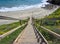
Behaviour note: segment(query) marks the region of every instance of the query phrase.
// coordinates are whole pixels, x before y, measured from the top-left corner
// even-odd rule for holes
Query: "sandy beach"
[[[17,11],[5,12],[0,12],[0,16],[5,16],[14,18],[21,19],[26,18],[32,16],[36,18],[40,18],[50,14],[55,11],[58,7],[52,9],[51,10],[42,8],[34,8],[25,10]],[[0,25],[3,24],[11,23],[12,22],[17,22],[14,20],[4,20],[0,19]]]

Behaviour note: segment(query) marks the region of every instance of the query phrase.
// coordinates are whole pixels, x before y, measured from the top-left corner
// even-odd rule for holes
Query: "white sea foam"
[[[45,4],[50,4],[46,2],[48,0],[42,0],[42,3],[37,4],[33,5],[21,5],[18,7],[14,7],[8,8],[2,7],[0,10],[0,12],[5,12],[12,11],[23,10],[33,8],[38,8],[43,6],[44,8]]]

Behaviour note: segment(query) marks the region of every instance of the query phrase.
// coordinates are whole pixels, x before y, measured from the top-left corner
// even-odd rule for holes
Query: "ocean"
[[[48,0],[0,0],[0,12],[4,12],[11,11],[23,10],[33,8],[38,8],[44,6],[44,4],[48,4],[46,1]]]

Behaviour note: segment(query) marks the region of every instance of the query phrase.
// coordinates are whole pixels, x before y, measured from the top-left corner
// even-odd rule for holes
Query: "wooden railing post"
[[[43,36],[38,30],[35,26],[34,24],[34,20],[32,18],[32,25],[34,29],[35,34],[37,39],[37,42],[40,44],[48,44],[48,43]]]

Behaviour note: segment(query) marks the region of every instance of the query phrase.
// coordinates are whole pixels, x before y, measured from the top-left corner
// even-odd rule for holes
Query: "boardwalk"
[[[37,41],[36,37],[35,36],[34,29],[33,31],[33,26],[30,24],[32,23],[31,18],[29,22],[28,21],[28,25],[24,30],[24,31],[20,37],[19,38],[17,42],[16,41],[12,44],[38,44]]]

